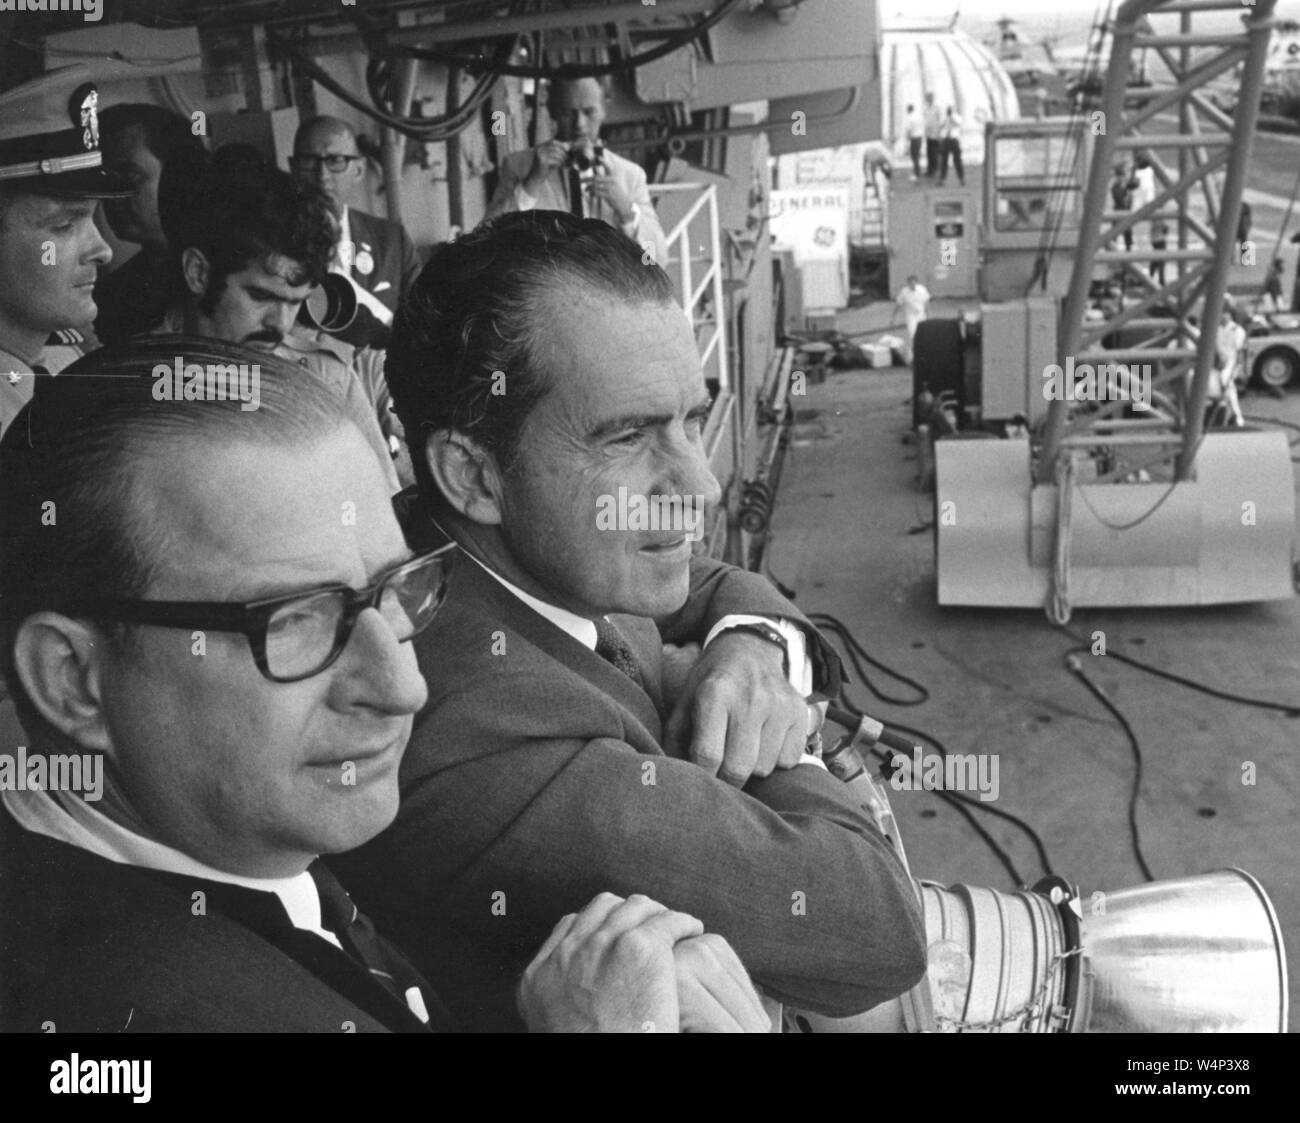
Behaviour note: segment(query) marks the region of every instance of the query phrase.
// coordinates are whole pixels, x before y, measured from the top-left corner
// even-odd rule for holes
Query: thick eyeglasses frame
[[[365,156],[359,155],[331,154],[326,155],[307,154],[291,156],[288,161],[294,170],[316,171],[322,164],[330,171],[336,173],[344,172],[352,162],[364,160]]]
[[[240,633],[247,636],[258,671],[269,681],[293,684],[328,670],[346,648],[361,612],[369,608],[379,610],[384,592],[393,581],[437,561],[440,572],[434,595],[434,603],[425,620],[415,625],[409,636],[399,637],[399,642],[408,642],[428,627],[445,598],[454,542],[383,571],[374,582],[359,590],[342,583],[331,583],[291,593],[244,602],[159,601],[122,598],[83,599],[70,608],[68,614],[102,620],[167,627]],[[278,609],[297,601],[313,599],[327,593],[337,593],[343,596],[343,607],[329,655],[313,670],[288,676],[277,676],[270,671],[267,654],[267,634],[271,618]]]

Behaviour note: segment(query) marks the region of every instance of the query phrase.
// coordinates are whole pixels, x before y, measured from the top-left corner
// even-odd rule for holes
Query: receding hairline
[[[548,94],[547,105],[553,105],[562,95],[567,96],[570,91],[575,92],[588,83],[593,87],[603,100],[607,100],[607,95],[604,87],[598,78],[588,76],[574,79],[562,79],[554,81]]]
[[[562,340],[557,339],[555,312],[576,307],[580,310],[618,308],[669,308],[680,311],[680,307],[672,297],[661,297],[651,294],[626,295],[600,288],[586,279],[567,274],[568,288],[537,286],[532,295],[529,349],[537,368],[532,373],[544,396],[554,388],[555,370],[551,361],[561,348]],[[564,275],[567,271],[557,266],[556,275]]]
[[[355,420],[343,412],[337,417],[321,417],[305,428],[215,425],[199,427],[161,426],[148,432],[142,428],[128,429],[115,461],[120,469],[119,488],[109,491],[118,510],[110,510],[125,536],[146,544],[144,561],[151,587],[161,567],[176,564],[178,534],[167,515],[166,504],[168,473],[159,469],[168,464],[188,465],[198,462],[206,451],[251,450],[289,452],[312,450],[323,446],[340,434],[353,433],[359,447],[365,448],[375,459],[377,471],[383,476],[377,453]]]
[[[327,141],[337,138],[350,141],[353,149],[357,150],[357,140],[355,132],[346,122],[338,118],[327,116],[319,116],[302,123],[296,133],[293,146],[295,153],[299,152],[310,142],[317,140]]]

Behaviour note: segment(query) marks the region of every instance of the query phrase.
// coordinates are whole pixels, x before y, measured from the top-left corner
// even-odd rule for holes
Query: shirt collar
[[[124,828],[71,793],[28,789],[3,791],[0,800],[18,823],[26,829],[83,849],[113,862],[274,893],[279,898],[294,927],[314,932],[339,947],[337,938],[322,927],[319,893],[308,871],[285,878],[252,878],[214,869],[173,848]]]
[[[461,550],[465,555],[471,558],[486,572],[516,597],[593,652],[597,644],[597,630],[594,622],[560,607],[541,600],[527,593],[502,577],[467,551]]]

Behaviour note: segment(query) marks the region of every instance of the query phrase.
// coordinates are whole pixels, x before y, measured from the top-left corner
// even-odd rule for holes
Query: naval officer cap
[[[53,70],[0,95],[0,188],[62,198],[85,199],[129,197],[135,193],[135,187],[118,174],[103,169],[98,120],[98,94],[87,67],[81,64]]]

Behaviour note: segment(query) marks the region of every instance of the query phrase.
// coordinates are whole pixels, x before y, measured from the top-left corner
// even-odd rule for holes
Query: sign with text
[[[844,307],[848,300],[849,249],[848,244],[849,195],[848,189],[822,186],[772,190],[769,215],[774,250],[792,251],[796,265],[805,273],[805,307],[831,310]]]

